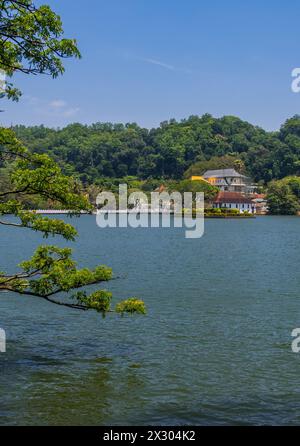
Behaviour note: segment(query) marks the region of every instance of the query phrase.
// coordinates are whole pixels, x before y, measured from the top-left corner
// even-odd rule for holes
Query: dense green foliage
[[[50,7],[46,5],[36,7],[32,0],[0,0],[0,69],[4,71],[9,78],[16,72],[21,72],[27,74],[48,74],[55,78],[64,72],[64,67],[62,61],[63,58],[72,56],[81,57],[74,39],[67,39],[62,37],[63,35],[62,23],[60,17],[52,11]],[[10,83],[7,83],[4,95],[15,100],[20,96],[21,92]]]
[[[45,154],[32,154],[20,143],[11,130],[1,128],[0,133],[0,158],[3,163],[10,163],[14,167],[3,183],[3,188],[0,193],[0,225],[31,229],[42,233],[44,237],[59,235],[68,240],[74,240],[77,234],[73,226],[59,219],[45,217],[24,209],[23,197],[28,195],[32,197],[38,196],[59,203],[61,209],[72,209],[73,213],[83,211],[89,211],[91,207],[87,199],[80,192],[78,183],[71,178],[62,174],[61,170],[54,161]],[[0,271],[0,290],[6,290],[21,294],[38,297],[56,304],[82,310],[93,309],[104,314],[111,311],[111,293],[104,290],[98,290],[89,294],[85,291],[74,292],[75,290],[112,279],[112,270],[105,266],[96,266],[93,270],[86,268],[78,269],[76,263],[71,257],[72,249],[46,245],[38,247],[31,259],[23,262],[19,265],[20,272],[12,274]],[[118,304],[114,311],[122,313],[145,313],[145,307],[143,302],[135,298],[131,298]],[[62,300],[54,299],[56,295],[60,296],[63,292],[69,294],[75,303]],[[11,219],[12,214],[16,219]]]
[[[60,168],[51,157],[44,153],[29,152],[25,146],[19,141],[12,129],[0,128],[0,172],[1,176],[0,193],[0,225],[39,231],[45,238],[58,235],[67,240],[74,240],[77,234],[74,227],[62,220],[44,217],[24,208],[28,200],[49,201],[73,212],[90,211],[91,206],[86,196],[81,193],[79,183],[71,177],[64,175]],[[113,276],[110,268],[101,265],[91,269],[85,268],[79,269],[72,257],[72,249],[46,245],[38,247],[30,259],[18,265],[19,272],[0,271],[0,291],[8,291],[40,298],[55,304],[81,310],[93,309],[105,315],[109,311],[145,314],[145,304],[136,298],[131,298],[121,302],[112,311],[111,306],[112,293],[101,289],[88,294],[86,287],[111,280]],[[60,18],[47,6],[36,8],[31,0],[20,1],[0,1],[0,69],[4,69],[11,77],[17,70],[27,74],[47,73],[55,77],[64,71],[61,58],[79,54],[75,42],[60,38],[63,33]],[[3,96],[18,100],[19,91],[7,84]],[[64,294],[69,295],[74,301],[61,299]]]
[[[242,214],[238,209],[224,208],[208,208],[206,209],[205,210],[205,217],[209,217],[211,218],[215,217],[218,218],[235,217],[239,218],[252,217],[254,215],[245,210]]]
[[[192,181],[188,179],[187,179],[177,182],[175,181],[170,184],[169,189],[172,191],[177,191],[183,194],[186,192],[192,192],[194,196],[197,192],[203,192],[205,197],[205,200],[209,201],[213,199],[216,195],[217,194],[219,189],[217,187],[213,186],[208,183],[204,181]]]
[[[164,179],[169,178],[180,179],[191,174],[200,174],[207,169],[212,168],[233,167],[248,174],[257,182],[267,183],[273,179],[279,179],[289,175],[300,175],[300,117],[296,116],[286,121],[278,132],[267,132],[235,117],[227,116],[217,119],[207,114],[200,117],[192,116],[179,122],[172,120],[150,130],[140,127],[136,124],[122,124],[100,123],[90,125],[72,124],[62,129],[50,129],[42,126],[30,127],[19,126],[14,129],[19,137],[34,153],[46,153],[55,159],[65,172],[77,175],[84,184],[100,184],[103,178],[121,178],[129,175],[144,179]]]
[[[295,215],[300,208],[300,177],[286,177],[285,179],[270,182],[268,189],[268,193],[267,197],[269,212],[270,214],[287,215]]]
[[[210,170],[218,169],[235,168],[238,172],[243,173],[245,172],[245,166],[243,161],[235,154],[229,154],[231,155],[218,156],[214,156],[207,160],[198,161],[192,164],[187,170],[184,175],[187,179],[194,175],[202,175],[205,171]]]

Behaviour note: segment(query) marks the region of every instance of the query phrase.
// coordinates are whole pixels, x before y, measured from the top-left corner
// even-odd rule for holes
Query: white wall
[[[250,213],[252,213],[252,206],[250,203],[248,208],[248,203],[244,203],[244,207],[243,208],[243,203],[222,203],[222,207],[225,208],[225,207],[229,209],[237,209],[241,212],[247,211]],[[220,207],[219,204],[214,204],[213,207]],[[254,208],[254,214],[255,212],[255,206],[253,206]]]

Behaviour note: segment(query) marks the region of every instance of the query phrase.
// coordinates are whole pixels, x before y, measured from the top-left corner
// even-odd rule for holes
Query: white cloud
[[[175,72],[179,72],[187,74],[192,74],[193,72],[192,70],[185,68],[175,66],[159,60],[151,58],[139,57],[138,58],[134,57],[135,59],[145,63],[155,65],[163,68],[167,70]],[[127,55],[126,53],[126,57],[131,57]]]
[[[24,100],[31,106],[36,106],[41,102],[39,98],[31,95],[24,95],[23,97],[22,95],[21,101],[22,99]]]
[[[63,117],[70,117],[75,115],[79,112],[80,108],[78,107],[70,107],[67,102],[61,99],[57,99],[50,102],[50,109],[57,115],[59,115]]]
[[[55,99],[51,101],[46,101],[42,99],[29,95],[24,95],[22,98],[26,100],[27,104],[31,106],[34,113],[38,114],[39,116],[63,118],[70,118],[76,115],[80,110],[80,108],[75,106],[71,106],[68,102],[62,99]]]
[[[70,117],[76,115],[80,110],[80,108],[78,107],[73,107],[75,108],[70,108],[63,111],[63,116],[66,117]]]
[[[51,101],[49,105],[54,108],[64,108],[67,104],[64,100],[60,99],[56,99],[56,100]]]
[[[147,58],[141,58],[140,60],[150,64],[157,65],[164,68],[173,71],[177,69],[173,66],[163,62],[159,61],[155,59]]]

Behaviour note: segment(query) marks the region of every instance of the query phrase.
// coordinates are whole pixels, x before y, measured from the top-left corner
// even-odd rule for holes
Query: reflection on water
[[[0,356],[0,424],[69,424],[94,425],[113,424],[299,424],[300,395],[299,386],[299,356],[291,352],[291,330],[300,325],[299,308],[299,219],[292,217],[275,217],[241,221],[206,220],[205,236],[198,240],[185,240],[181,229],[114,229],[100,230],[90,215],[73,221],[81,233],[74,252],[79,263],[93,266],[98,263],[108,263],[122,279],[108,284],[117,299],[137,295],[146,301],[149,311],[146,317],[116,317],[111,315],[104,319],[94,312],[82,313],[54,306],[37,299],[4,294],[0,296],[0,326],[7,332],[7,353]],[[8,268],[28,256],[40,240],[38,234],[0,227],[1,269]]]

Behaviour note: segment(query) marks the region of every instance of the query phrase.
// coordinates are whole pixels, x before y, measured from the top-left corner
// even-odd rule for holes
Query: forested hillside
[[[102,177],[119,178],[131,175],[141,179],[154,178],[163,178],[178,179],[193,173],[202,173],[204,169],[232,166],[251,175],[256,182],[268,183],[271,179],[279,179],[289,175],[300,175],[300,116],[296,116],[286,121],[278,132],[267,132],[236,117],[226,116],[218,119],[206,114],[201,117],[192,116],[179,122],[173,120],[162,122],[159,127],[150,130],[140,127],[136,124],[127,124],[97,123],[89,126],[76,123],[61,129],[50,129],[42,126],[34,127],[18,126],[14,128],[19,138],[33,151],[40,153],[47,153],[56,160],[66,174],[75,174],[85,184],[97,183]]]

